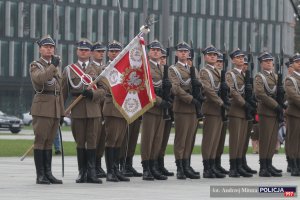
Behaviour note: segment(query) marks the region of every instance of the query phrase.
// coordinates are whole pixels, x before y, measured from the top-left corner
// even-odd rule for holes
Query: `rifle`
[[[202,103],[204,102],[205,98],[203,97],[202,90],[202,84],[197,80],[196,75],[196,70],[194,65],[193,64],[190,68],[191,83],[192,89],[192,94],[193,98],[199,101],[200,103],[200,105],[196,104],[195,105],[197,119],[203,119],[203,115],[201,112]],[[191,59],[193,60],[194,56],[194,50],[192,47],[190,51],[191,55]],[[192,40],[191,42],[191,48],[192,46]]]
[[[254,98],[253,91],[253,71],[254,67],[253,58],[251,51],[251,46],[249,43],[248,56],[248,68],[245,72],[245,100],[252,108],[247,107],[245,110],[246,112],[246,119],[249,121],[251,121],[255,119],[254,117],[256,112],[256,102]],[[250,71],[249,69],[250,66]]]
[[[166,101],[170,101],[171,98],[170,97],[172,85],[169,80],[168,75],[168,71],[169,67],[166,62],[166,64],[164,66],[163,72],[162,89],[162,99]],[[171,113],[170,108],[164,108],[163,111],[163,119],[166,120],[170,120],[171,118]],[[167,58],[169,56],[170,46],[170,37],[168,40],[168,47],[166,49],[166,54]]]
[[[229,88],[226,83],[225,75],[227,70],[228,64],[228,60],[227,56],[226,47],[224,43],[223,61],[223,69],[221,71],[221,77],[220,88],[218,94],[222,100],[224,104],[225,105],[229,106],[230,105],[229,98]],[[221,108],[221,114],[223,122],[228,121],[228,120],[225,108],[223,105]]]
[[[284,96],[285,92],[283,86],[283,77],[282,70],[284,55],[283,49],[281,49],[280,57],[279,55],[277,58],[277,64],[276,62],[277,68],[278,79],[277,82],[277,87],[276,100],[279,105],[283,109],[277,113],[277,117],[279,122],[280,123],[284,122],[283,108],[285,109],[286,109],[286,105],[284,103]]]

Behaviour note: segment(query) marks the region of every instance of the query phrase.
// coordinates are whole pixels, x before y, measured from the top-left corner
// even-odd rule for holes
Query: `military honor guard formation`
[[[267,51],[262,52],[258,59],[258,74],[253,75],[253,59],[251,53],[236,49],[229,54],[233,69],[227,71],[228,60],[226,52],[217,49],[212,45],[202,49],[205,65],[199,69],[193,65],[194,49],[184,41],[176,44],[176,63],[168,64],[169,48],[165,49],[159,41],[155,40],[148,43],[147,59],[143,61],[148,67],[156,99],[153,105],[138,118],[129,124],[114,102],[111,85],[104,78],[96,79],[123,50],[123,45],[115,40],[105,46],[100,42],[91,43],[87,38],[77,42],[77,61],[60,69],[61,58],[55,54],[56,42],[48,35],[38,40],[40,59],[32,62],[29,67],[30,76],[35,94],[32,102],[31,113],[33,117],[34,141],[34,157],[37,184],[62,184],[62,180],[53,177],[51,166],[52,156],[52,144],[59,126],[66,114],[70,115],[72,121],[71,128],[77,147],[78,176],[75,183],[102,183],[101,177],[110,182],[130,181],[130,177],[141,177],[144,181],[165,180],[175,175],[164,167],[164,158],[173,122],[175,128],[174,153],[177,170],[175,174],[178,179],[223,178],[253,177],[257,172],[248,166],[246,156],[249,140],[253,126],[259,129],[259,177],[282,177],[282,170],[275,168],[272,163],[278,137],[279,126],[285,123],[287,132],[285,147],[288,169],[292,176],[300,176],[300,61],[300,54],[296,54],[286,63],[289,73],[284,80],[282,75],[283,56],[276,59]],[[203,163],[203,173],[195,171],[191,165],[191,157],[197,135],[199,121],[203,121],[203,134],[201,148]],[[141,157],[142,173],[135,170],[132,164],[140,130],[141,130]],[[229,132],[229,157],[230,169],[226,170],[221,166],[221,162],[227,128]],[[72,108],[70,114],[65,112],[65,104],[74,102],[80,96],[84,97]],[[101,168],[106,163],[106,172]],[[103,63],[107,55],[107,63]],[[196,167],[201,163],[193,163]],[[95,79],[97,84],[91,84]],[[275,66],[275,60],[279,60]]]

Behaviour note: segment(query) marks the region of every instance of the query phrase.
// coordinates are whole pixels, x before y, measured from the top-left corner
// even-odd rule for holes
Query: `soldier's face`
[[[205,53],[204,60],[209,64],[215,65],[215,64],[217,61],[217,54],[215,53],[207,53],[206,55]]]
[[[217,61],[215,65],[216,68],[220,70],[223,68],[223,62],[221,61]]]
[[[53,54],[54,56],[54,52],[55,48],[53,45],[44,45],[40,47],[39,50],[40,53],[42,57],[49,59]]]
[[[112,50],[108,51],[108,56],[111,61],[115,59],[119,54],[121,51],[117,50]]]
[[[103,60],[105,51],[103,50],[95,50],[92,52],[92,56],[96,59],[99,60]]]
[[[184,62],[186,62],[189,54],[189,51],[187,50],[177,50],[176,52],[176,56],[177,56],[179,61]]]
[[[289,67],[288,69],[292,69],[297,71],[298,73],[300,70],[300,60],[296,60],[298,61],[293,62],[293,67]]]
[[[241,56],[237,56],[232,59],[233,64],[237,66],[238,67],[243,67],[244,63],[244,56],[240,55]]]
[[[88,60],[89,59],[91,55],[91,51],[88,49],[77,49],[77,55],[79,59],[84,60]]]
[[[160,60],[161,56],[161,49],[155,48],[151,48],[148,53],[149,58],[156,61]]]
[[[265,60],[261,62],[261,66],[263,70],[265,70],[269,71],[273,70],[273,60]]]
[[[163,55],[160,59],[160,64],[162,65],[166,65],[166,57],[164,56]]]

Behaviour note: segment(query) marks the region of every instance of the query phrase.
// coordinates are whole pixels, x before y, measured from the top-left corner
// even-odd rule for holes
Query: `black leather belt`
[[[41,94],[52,95],[56,96],[60,95],[60,92],[50,91],[43,91],[35,94]]]

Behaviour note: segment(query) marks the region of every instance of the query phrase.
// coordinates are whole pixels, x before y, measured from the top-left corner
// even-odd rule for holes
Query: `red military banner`
[[[105,77],[107,83],[110,87],[111,93],[113,97],[114,104],[117,108],[122,114],[129,124],[132,122],[152,107],[153,107],[156,97],[154,92],[151,74],[149,68],[148,60],[146,54],[144,38],[137,36],[125,47],[122,51],[106,68],[101,75]]]

